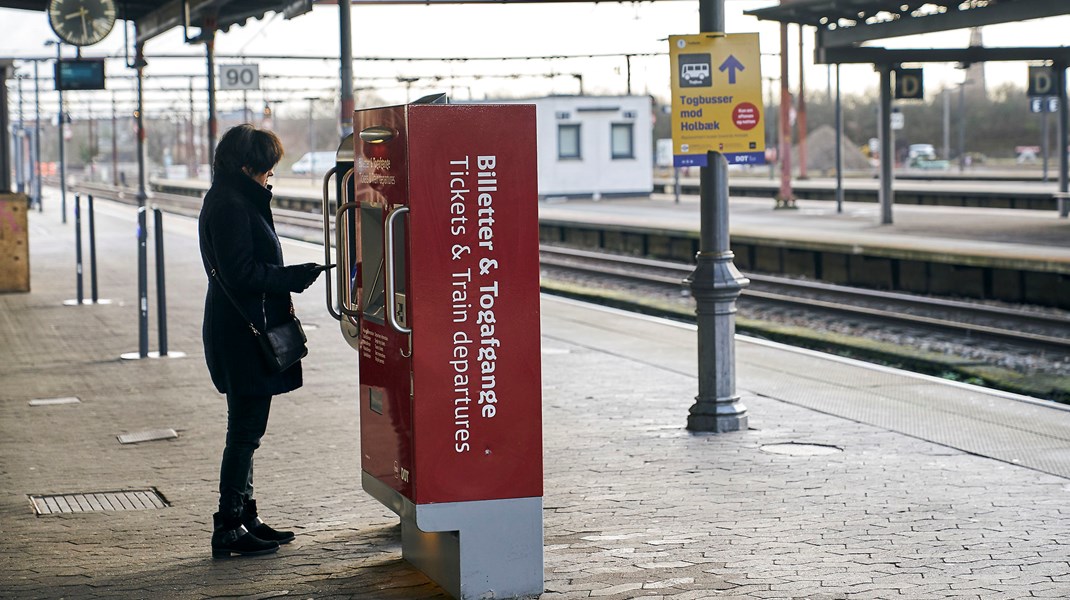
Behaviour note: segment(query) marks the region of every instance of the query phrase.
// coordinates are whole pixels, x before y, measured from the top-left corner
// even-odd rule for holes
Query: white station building
[[[551,96],[539,98],[496,100],[490,102],[535,104],[537,112],[538,186],[540,199],[569,198],[591,198],[596,199],[650,194],[653,190],[653,169],[654,163],[652,102],[650,96]]]

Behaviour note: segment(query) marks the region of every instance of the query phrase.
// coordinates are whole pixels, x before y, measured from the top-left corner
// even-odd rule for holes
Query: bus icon
[[[682,73],[681,75],[684,80],[690,83],[707,79],[710,75],[710,69],[708,64],[688,64],[683,66]]]
[[[707,87],[712,84],[710,56],[707,54],[680,55],[681,62],[680,64],[679,83],[680,87]]]

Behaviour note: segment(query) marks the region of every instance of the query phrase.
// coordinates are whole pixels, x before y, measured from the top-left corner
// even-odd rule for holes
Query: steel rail
[[[845,314],[892,323],[905,324],[930,330],[946,331],[972,339],[981,338],[1070,353],[1070,319],[1058,315],[937,298],[931,298],[900,293],[856,288],[764,275],[745,274],[754,283],[788,290],[784,293],[748,288],[743,290],[743,296],[748,299],[834,314]],[[641,282],[682,287],[682,278],[694,271],[691,265],[542,245],[540,263],[545,266]],[[914,310],[928,310],[953,311],[977,317],[1013,320],[1026,327],[1063,329],[1068,335],[1064,337],[1022,331],[1022,327],[996,327],[945,318],[938,318],[905,312]],[[859,306],[847,302],[852,299],[863,299],[871,302],[888,303],[898,307],[894,309]],[[826,293],[845,299],[841,301],[830,301],[799,295],[803,293]]]

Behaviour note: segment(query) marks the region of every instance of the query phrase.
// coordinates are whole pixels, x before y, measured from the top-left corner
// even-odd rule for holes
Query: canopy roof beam
[[[1067,14],[1067,0],[1040,0],[1029,2],[1002,2],[986,5],[982,8],[958,9],[950,8],[943,12],[919,15],[905,15],[889,20],[851,26],[831,28],[818,24],[819,45],[826,47],[847,46],[871,40],[964,29],[982,26],[1044,18]]]
[[[983,47],[974,47],[955,49],[889,49],[881,47],[846,47],[818,48],[815,54],[816,62],[824,64],[883,64],[924,63],[935,62],[968,64],[997,61],[1051,61],[1064,64],[1070,64],[1070,47],[1054,47],[989,48]]]

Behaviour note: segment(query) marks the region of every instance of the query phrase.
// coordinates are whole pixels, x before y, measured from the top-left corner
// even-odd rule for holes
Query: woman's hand
[[[329,267],[312,263],[304,263],[288,267],[288,271],[292,273],[290,287],[290,291],[297,293],[303,292],[314,283],[321,273]]]

